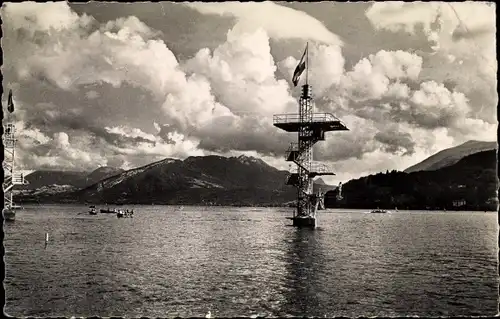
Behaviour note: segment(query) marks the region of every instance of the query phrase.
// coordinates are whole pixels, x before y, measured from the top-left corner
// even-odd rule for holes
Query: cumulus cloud
[[[17,165],[22,169],[29,169],[33,168],[42,169],[49,169],[92,170],[100,166],[110,165],[120,167],[135,167],[147,164],[167,157],[180,158],[196,155],[200,156],[206,154],[198,148],[198,141],[189,139],[182,134],[175,132],[168,132],[168,141],[159,136],[146,133],[137,128],[115,127],[105,127],[103,131],[109,134],[104,136],[97,137],[88,131],[79,131],[57,132],[50,137],[43,133],[38,128],[29,128],[24,121],[15,123],[19,132],[19,150],[17,156]]]
[[[228,14],[238,21],[233,29],[228,31],[225,42],[212,49],[202,48],[191,58],[180,62],[157,32],[135,17],[124,17],[100,24],[91,17],[74,13],[65,2],[52,4],[8,4],[3,8],[5,54],[7,65],[21,83],[35,83],[42,78],[51,83],[54,90],[82,98],[82,106],[59,102],[26,104],[20,101],[20,110],[13,115],[22,127],[20,159],[25,168],[54,167],[76,168],[81,166],[92,169],[100,165],[110,165],[130,168],[168,157],[183,158],[193,155],[222,154],[254,154],[279,167],[287,166],[280,155],[296,137],[272,126],[272,114],[297,111],[296,95],[301,89],[291,86],[290,79],[301,53],[276,62],[271,52],[270,38],[285,39],[295,37],[288,31],[287,22],[298,38],[311,38],[309,82],[313,87],[316,103],[315,110],[335,113],[346,123],[351,131],[328,133],[328,140],[315,146],[315,159],[336,163],[336,170],[350,170],[357,166],[359,173],[381,169],[393,164],[400,169],[441,149],[471,138],[484,139],[494,136],[495,125],[475,116],[468,93],[457,88],[448,87],[441,81],[423,77],[428,61],[417,53],[381,50],[364,58],[347,70],[340,43],[322,24],[301,12],[271,3],[250,4],[236,3],[204,4],[188,4],[200,12],[221,15]],[[104,95],[98,88],[104,85],[112,86],[113,94],[119,96],[132,87],[151,95],[152,100],[137,109],[137,114],[158,110],[149,119],[149,128],[114,123],[113,115],[121,112],[121,106],[115,106],[107,120],[98,113],[93,117],[87,114],[98,110]],[[271,19],[267,14],[251,14],[252,10],[264,7],[279,12],[284,21]],[[395,22],[380,27],[398,30],[399,24]],[[286,75],[284,79],[277,79],[277,70]],[[406,23],[407,32],[413,32],[412,23]],[[41,15],[45,9],[51,12],[46,16]]]
[[[339,85],[344,71],[344,66],[345,60],[342,54],[341,47],[337,45],[327,45],[315,43],[309,45],[309,84],[314,87],[315,96],[323,96],[332,86]],[[291,56],[277,63],[287,76],[287,80],[291,81],[295,68],[298,64],[299,60]],[[302,78],[302,84],[304,81]]]
[[[236,18],[237,22],[233,29],[237,33],[253,32],[257,29],[262,28],[273,38],[280,39],[289,39],[293,38],[308,39],[330,44],[343,45],[339,37],[331,32],[318,20],[301,11],[279,5],[268,1],[257,3],[230,2],[220,3],[212,3],[192,2],[184,4],[204,14],[214,14]]]
[[[218,97],[219,101],[225,105],[233,112],[239,112],[243,111],[268,115],[285,111],[287,107],[296,106],[296,101],[290,97],[288,83],[284,80],[275,80],[276,65],[272,56],[267,33],[262,29],[258,29],[254,32],[235,35],[234,29],[228,32],[226,42],[216,48],[212,55],[209,49],[201,49],[192,60],[187,61],[184,68],[188,72],[203,75],[210,80],[214,94]]]
[[[30,4],[22,10],[17,8],[24,5],[8,4],[4,13],[10,24],[6,33],[25,29],[23,16],[31,17],[36,23],[30,26],[32,34],[22,33],[22,39],[9,42],[25,53],[24,59],[17,60],[11,57],[11,61],[19,63],[15,66],[20,80],[28,80],[42,75],[61,89],[74,91],[83,85],[106,82],[118,88],[124,82],[147,89],[159,99],[164,101],[165,120],[170,120],[176,125],[176,129],[186,129],[192,126],[201,125],[213,117],[230,114],[227,108],[217,103],[210,91],[210,85],[205,78],[195,75],[188,77],[178,67],[178,63],[175,57],[162,41],[149,39],[156,34],[135,17],[123,18],[109,22],[92,31],[86,27],[91,19],[85,16],[80,17],[71,11],[65,2],[56,4],[57,9],[49,8],[59,19],[45,21],[43,17],[37,17],[35,7],[46,8],[44,4]],[[114,147],[131,139],[131,135],[111,129],[106,130],[89,122],[67,110],[48,108],[39,104],[38,111],[32,109],[38,116],[30,116],[30,125],[37,125],[47,128],[53,125],[79,131],[86,131],[92,136],[104,139]],[[149,148],[145,147],[143,151],[159,155],[162,150],[164,156],[172,155],[171,152],[182,152],[177,144],[166,147],[158,145]],[[133,136],[136,143],[149,141],[137,141],[144,136]],[[92,98],[96,97],[96,93],[87,93],[87,97]],[[122,148],[117,148],[115,152],[124,152]],[[200,154],[194,147],[193,153]]]
[[[74,90],[83,85],[105,82],[118,88],[125,82],[149,90],[161,101],[165,117],[164,121],[170,122],[174,129],[182,131],[194,137],[201,137],[211,140],[220,135],[212,124],[213,132],[207,132],[204,128],[221,116],[234,122],[233,129],[238,130],[240,123],[247,122],[231,112],[227,105],[237,114],[243,111],[254,113],[257,118],[265,111],[269,117],[275,111],[283,111],[289,105],[296,102],[289,96],[287,82],[275,80],[274,73],[276,68],[270,52],[269,39],[263,30],[238,37],[229,31],[227,41],[211,54],[207,49],[203,49],[181,68],[175,57],[162,40],[149,39],[156,33],[134,17],[128,17],[109,22],[94,30],[80,29],[76,32],[58,32],[45,37],[38,43],[36,56],[32,52],[21,68],[24,74],[41,74],[64,90]],[[65,123],[76,129],[88,129],[109,139],[109,135],[88,123],[81,122],[77,119],[58,118],[59,125]],[[45,126],[49,122],[43,117],[38,123]],[[261,128],[253,126],[254,131],[258,134]],[[66,14],[73,16],[72,12],[67,7]],[[68,29],[74,30],[72,25],[63,25]],[[235,131],[226,133],[231,135],[239,133]],[[88,98],[96,94],[87,94]],[[55,122],[55,115],[50,118]],[[24,42],[34,39],[26,38]]]
[[[410,33],[416,32],[416,27],[421,26],[422,30],[430,37],[437,42],[440,49],[443,43],[450,45],[449,41],[472,37],[478,37],[488,33],[495,33],[495,8],[486,2],[456,2],[452,3],[440,2],[424,3],[384,2],[374,3],[367,11],[366,15],[376,28],[387,29],[393,31],[403,30]],[[465,28],[470,29],[465,32]]]
[[[475,97],[475,101],[471,106],[475,112],[474,116],[490,123],[496,123],[496,107],[498,100],[496,85],[497,64],[496,57],[496,26],[495,5],[491,3],[470,1],[449,3],[444,2],[418,3],[407,3],[399,2],[375,3],[367,10],[366,15],[376,29],[383,29],[395,32],[401,31],[415,34],[419,29],[436,51],[426,58],[427,67],[423,69],[421,74],[422,78],[443,82],[447,80],[456,81],[458,89],[462,92]]]
[[[85,14],[81,16],[72,11],[66,6],[62,6],[56,2],[49,2],[42,5],[29,1],[21,5],[9,4],[3,7],[5,23],[15,30],[22,30],[25,32],[35,33],[37,30],[49,32],[53,32],[71,29],[76,29],[82,26],[88,26],[93,19]]]
[[[122,155],[131,155],[132,157],[143,156],[160,159],[165,157],[165,154],[169,154],[169,157],[176,158],[184,158],[190,156],[199,156],[204,155],[203,151],[198,149],[197,146],[198,142],[186,138],[184,135],[177,132],[170,132],[168,135],[169,141],[166,141],[159,136],[155,136],[145,133],[138,129],[126,130],[119,127],[107,128],[107,130],[111,131],[124,137],[140,137],[146,140],[135,144],[129,144],[123,143],[122,144],[109,147],[117,154]]]
[[[59,169],[63,168],[69,170],[91,170],[97,167],[106,165],[107,159],[99,154],[91,151],[92,147],[89,140],[80,138],[70,139],[69,135],[65,132],[57,132],[50,136],[43,133],[37,128],[29,128],[24,121],[19,121],[15,123],[19,133],[18,138],[18,143],[19,147],[16,151],[16,166],[21,169]]]
[[[401,51],[388,51],[382,50],[375,54],[361,60],[349,71],[343,76],[341,84],[343,90],[356,101],[377,100],[388,95],[392,97],[401,97],[405,95],[406,88],[400,84],[399,80],[415,80],[418,78],[422,64],[422,58],[414,54]]]
[[[451,54],[480,62],[480,72],[487,76],[496,76],[496,42],[495,38],[496,28],[495,8],[486,2],[472,2],[450,3],[443,2],[421,3],[404,3],[400,2],[382,3],[374,3],[365,14],[375,27],[381,29],[388,29],[394,31],[403,30],[410,33],[415,32],[416,26],[422,26],[424,32],[428,37],[429,41],[435,43],[435,50],[445,55]]]

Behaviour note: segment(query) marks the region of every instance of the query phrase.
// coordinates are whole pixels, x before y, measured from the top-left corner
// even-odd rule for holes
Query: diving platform
[[[329,166],[323,163],[319,162],[311,162],[309,167],[303,167],[304,172],[302,173],[307,175],[307,178],[311,179],[320,176],[335,176],[335,174]],[[297,186],[300,179],[300,175],[297,168],[291,172],[287,177],[285,181],[286,185],[292,185]]]
[[[289,114],[278,114],[273,116],[273,125],[287,132],[299,132],[300,128],[306,127],[310,130],[315,131],[321,131],[325,132],[334,131],[344,131],[349,130],[345,124],[331,113],[313,113],[311,118],[310,116],[309,118],[305,117],[301,118],[299,113],[293,113]],[[321,139],[324,140],[324,137]]]

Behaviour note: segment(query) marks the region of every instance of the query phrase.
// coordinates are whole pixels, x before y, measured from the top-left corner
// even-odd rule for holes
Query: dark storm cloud
[[[453,41],[459,41],[465,39],[474,39],[478,37],[494,33],[496,31],[491,28],[492,27],[487,26],[470,29],[462,25],[460,27],[456,28],[453,32],[452,37]]]
[[[403,107],[404,103],[393,102],[386,105],[391,105],[391,109],[385,109],[382,111],[379,110],[381,104],[371,106],[364,108],[354,110],[355,115],[365,119],[370,120],[376,123],[387,123],[391,122],[398,123],[406,123],[430,130],[443,127],[447,127],[452,124],[455,118],[452,114],[443,112],[435,113],[437,112],[425,112],[421,113],[414,110],[411,106]],[[388,134],[388,132],[384,132],[385,128],[381,126],[381,134]]]
[[[377,149],[377,146],[373,143],[372,136],[368,135],[356,135],[352,134],[348,135],[344,132],[330,133],[328,136],[332,142],[327,144],[320,144],[314,147],[314,160],[321,161],[327,161],[334,162],[352,159],[362,159],[364,155]]]
[[[272,126],[272,122],[266,123],[257,118],[248,116],[241,119],[237,119],[230,117],[220,117],[215,119],[210,123],[199,130],[197,135],[200,139],[199,148],[211,151],[226,152],[231,150],[246,151],[258,150],[262,155],[280,156],[295,138],[290,134],[286,134]]]
[[[170,133],[176,132],[175,131],[171,125],[167,124],[161,124],[160,127],[160,131],[158,132],[158,136],[164,140],[167,144],[175,144],[175,141],[171,138]]]
[[[48,106],[42,105],[39,112],[31,113],[33,116],[26,121],[26,126],[28,129],[33,128],[44,128],[44,131],[50,135],[57,132],[78,131],[90,134],[95,137],[103,139],[110,144],[115,146],[134,145],[141,143],[149,143],[154,144],[154,141],[138,136],[134,137],[126,136],[108,131],[104,128],[96,125],[88,120],[88,117],[83,116],[79,113],[71,110],[65,112],[55,111],[51,108],[46,108]]]
[[[378,132],[374,138],[378,141],[383,144],[383,148],[390,153],[397,154],[402,153],[402,155],[411,155],[415,152],[415,148],[416,144],[412,138],[411,134],[401,132],[389,131],[382,132]]]
[[[77,121],[71,121],[73,126],[78,126],[80,130],[85,130],[86,125],[97,127],[132,126],[154,134],[153,121],[164,122],[164,115],[160,108],[160,103],[146,90],[123,83],[119,90],[106,83],[79,86],[78,91],[69,91],[61,90],[56,86],[49,83],[45,76],[15,83],[14,96],[18,110],[26,113],[28,123],[33,119],[41,124],[47,122],[41,129],[46,132],[53,132],[53,126],[58,128],[57,121],[51,120],[46,111],[53,110],[65,115],[65,118],[78,117]],[[100,98],[88,98],[89,92],[97,93]],[[9,84],[4,82],[4,87]]]

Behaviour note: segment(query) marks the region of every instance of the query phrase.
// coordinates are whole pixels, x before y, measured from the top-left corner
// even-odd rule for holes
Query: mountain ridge
[[[454,164],[466,156],[479,152],[498,148],[497,142],[478,141],[474,140],[470,140],[457,146],[442,150],[420,162],[404,170],[404,172],[409,173],[419,171],[431,171],[446,167]]]
[[[61,192],[37,193],[21,197],[22,202],[70,202],[115,203],[172,204],[178,202],[184,204],[245,205],[278,205],[282,202],[293,200],[296,196],[296,190],[289,186],[285,186],[285,179],[289,172],[276,169],[260,159],[248,156],[230,157],[214,156],[192,156],[182,160],[168,158],[107,177],[90,185],[77,189],[70,189],[65,191],[61,188]],[[321,187],[330,186],[325,184]]]
[[[280,171],[260,160],[248,157],[223,157],[214,155],[201,157],[197,156],[188,157],[184,160],[167,159],[144,166],[112,177],[77,192],[79,201],[96,202],[106,202],[149,203],[166,204],[178,202],[185,204],[201,202],[208,202],[218,204],[246,203],[251,204],[251,194],[257,195],[257,204],[269,204],[274,201],[265,193],[272,193],[276,188],[278,197],[282,195],[287,198],[292,192],[284,189],[284,180],[288,172]],[[259,196],[265,198],[265,200],[259,200]]]
[[[25,178],[29,184],[16,187],[17,189],[24,190],[34,190],[40,188],[40,187],[61,186],[65,185],[80,188],[88,186],[100,180],[124,171],[123,169],[107,166],[103,166],[91,171],[75,171],[53,170],[36,170],[26,175]]]
[[[366,176],[358,179],[352,180],[343,185],[342,200],[337,201],[335,197],[336,191],[328,192],[325,197],[325,205],[330,208],[353,208],[370,209],[377,208],[392,209],[396,207],[401,209],[466,210],[498,210],[498,195],[497,158],[496,150],[489,150],[472,154],[464,157],[455,164],[435,170],[410,172],[410,173],[394,171]]]

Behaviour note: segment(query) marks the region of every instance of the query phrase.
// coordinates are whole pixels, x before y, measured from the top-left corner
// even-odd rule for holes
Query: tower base
[[[14,210],[13,209],[5,208],[2,212],[4,220],[7,221],[14,221],[15,219],[16,214]]]
[[[313,229],[316,228],[316,218],[309,216],[305,216],[303,217],[291,217],[287,218],[290,219],[293,221],[293,225],[294,227],[305,228],[309,228]]]

